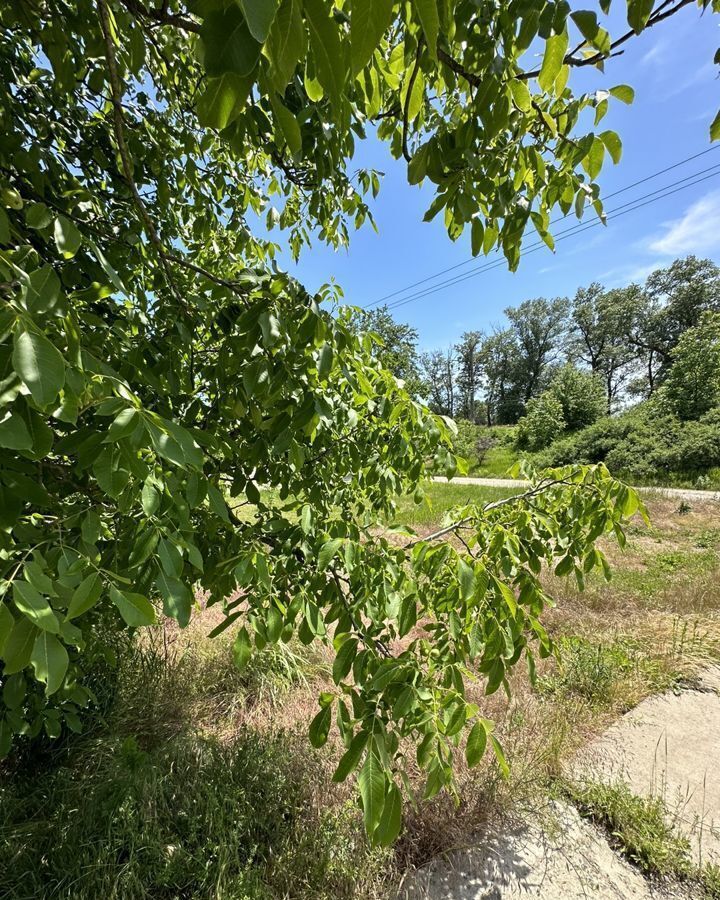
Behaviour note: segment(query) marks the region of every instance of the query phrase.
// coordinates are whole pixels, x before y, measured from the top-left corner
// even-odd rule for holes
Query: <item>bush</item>
[[[713,409],[698,421],[681,421],[670,414],[660,398],[642,404],[616,417],[605,417],[587,428],[557,440],[536,456],[535,461],[539,466],[556,466],[571,463],[593,463],[604,462],[615,475],[631,480],[652,482],[673,481],[683,477],[693,483],[701,476],[720,464],[720,408]]]
[[[517,446],[521,449],[533,451],[539,450],[547,446],[559,436],[566,428],[566,422],[564,417],[562,403],[553,393],[547,391],[536,398],[532,398],[528,403],[526,415],[518,421],[517,438]]]
[[[471,469],[481,465],[490,449],[496,445],[498,439],[490,428],[476,424],[466,419],[460,419],[456,421],[458,432],[453,441],[453,452],[467,460]]]
[[[561,403],[567,430],[574,431],[591,425],[607,413],[607,400],[605,388],[601,379],[592,373],[578,369],[569,362],[558,371],[547,388]]]

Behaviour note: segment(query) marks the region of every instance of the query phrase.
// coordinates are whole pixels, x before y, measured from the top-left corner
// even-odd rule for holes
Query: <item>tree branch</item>
[[[578,68],[591,65],[596,65],[606,59],[621,55],[624,51],[615,52],[618,48],[637,35],[634,30],[630,30],[612,43],[608,52],[598,52],[588,57],[579,59],[574,56],[587,42],[585,42],[565,56],[563,63],[572,67]],[[666,8],[672,0],[665,0],[648,20],[645,26],[645,30],[677,13],[681,9],[696,0],[681,0],[669,9]],[[540,74],[540,69],[516,74],[515,79],[526,80],[536,77]]]
[[[624,51],[616,50],[637,34],[634,30],[630,30],[612,43],[608,52],[598,52],[588,57],[578,59],[575,55],[587,42],[582,43],[566,54],[563,63],[576,68],[595,65],[609,58],[621,55]],[[444,62],[451,70],[464,79],[473,87],[479,87],[482,82],[481,76],[469,71],[459,62],[439,46],[437,52],[438,58]],[[671,0],[665,0],[650,17],[644,28],[647,29],[672,16],[684,7],[689,5],[696,0],[679,0],[674,6],[667,8]],[[530,71],[517,73],[513,77],[519,80],[528,80],[537,77],[540,73],[540,68]]]
[[[517,501],[528,500],[554,486],[561,485],[573,485],[573,482],[562,479],[557,479],[541,483],[525,492],[485,504],[482,508],[483,513],[493,510]],[[405,545],[402,549],[409,550],[419,544],[435,540],[455,531],[471,522],[476,518],[475,514],[465,517],[426,536],[412,541]]]

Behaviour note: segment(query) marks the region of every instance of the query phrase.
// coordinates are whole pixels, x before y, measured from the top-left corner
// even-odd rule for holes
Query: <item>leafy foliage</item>
[[[427,178],[438,188],[427,219],[442,212],[452,239],[471,224],[476,252],[501,247],[511,267],[517,266],[524,230],[532,226],[551,246],[550,210],[603,212],[596,180],[606,155],[619,156],[618,136],[574,131],[585,109],[600,123],[611,99],[632,100],[628,86],[576,96],[566,84],[571,66],[601,65],[613,46],[563,5],[540,1],[520,8],[358,2],[334,10],[324,0],[146,5],[135,0],[97,0],[94,12],[71,0],[30,0],[0,6],[0,296],[0,436],[6,450],[0,466],[2,595],[0,621],[3,690],[0,753],[7,754],[15,738],[80,727],[103,626],[141,628],[163,613],[187,624],[197,582],[228,615],[218,630],[236,623],[235,660],[245,667],[254,652],[292,637],[334,643],[336,690],[322,696],[310,739],[320,746],[336,725],[347,748],[337,778],[358,769],[366,824],[374,839],[386,844],[398,833],[405,739],[415,740],[429,797],[452,782],[452,760],[466,727],[480,725],[502,768],[507,765],[490,726],[464,695],[464,678],[484,674],[492,693],[519,659],[551,651],[540,617],[547,600],[538,577],[543,562],[577,578],[602,561],[592,542],[637,510],[638,498],[601,468],[561,468],[540,477],[526,497],[484,508],[466,507],[447,531],[465,529],[469,554],[429,539],[392,542],[376,526],[393,514],[395,495],[417,491],[428,461],[451,477],[456,470],[449,425],[413,400],[370,355],[343,314],[334,317],[320,305],[338,298],[330,287],[313,297],[272,263],[277,245],[253,234],[250,224],[263,213],[268,228],[285,228],[295,256],[314,234],[335,247],[370,216],[365,196],[378,190],[377,172],[347,173],[356,143],[372,121],[415,183]],[[656,23],[658,15],[630,0],[627,18],[635,31]],[[524,54],[535,40],[544,52],[540,70],[524,67]],[[476,728],[468,755],[475,760],[485,743]],[[579,27],[584,45],[569,54],[570,36]]]
[[[566,430],[567,424],[564,416],[563,405],[555,393],[548,391],[535,398],[531,398],[528,402],[526,415],[519,420],[517,431],[517,447],[533,451],[541,449],[551,443]]]

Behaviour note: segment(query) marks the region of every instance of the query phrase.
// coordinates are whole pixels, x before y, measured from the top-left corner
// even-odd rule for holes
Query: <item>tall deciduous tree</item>
[[[471,765],[490,747],[505,765],[492,725],[465,692],[465,679],[485,676],[488,693],[500,688],[515,662],[552,649],[540,618],[548,597],[538,575],[544,564],[577,578],[605,561],[592,542],[638,509],[637,497],[600,468],[566,468],[548,473],[522,497],[457,511],[457,519],[435,535],[388,541],[380,526],[393,512],[396,494],[416,491],[429,459],[449,476],[456,470],[446,423],[414,401],[364,348],[343,316],[330,315],[331,288],[312,296],[273,264],[277,247],[251,227],[262,214],[269,229],[284,229],[295,256],[313,237],[340,247],[369,216],[366,196],[379,188],[378,173],[351,167],[356,145],[372,122],[414,184],[427,179],[437,188],[427,218],[442,213],[452,239],[470,225],[474,252],[500,249],[514,268],[528,226],[552,246],[549,223],[552,210],[603,213],[596,179],[607,156],[618,162],[622,148],[615,132],[597,129],[611,102],[632,102],[628,85],[575,95],[567,79],[573,67],[602,66],[618,44],[688,4],[627,2],[628,33],[612,39],[594,13],[543,0],[520,5],[459,3],[302,0],[163,0],[21,0],[0,5],[0,443],[5,451],[0,462],[0,647],[3,687],[0,752],[7,753],[15,737],[79,726],[96,643],[106,627],[151,625],[159,607],[184,626],[193,610],[192,584],[200,583],[227,615],[216,631],[233,626],[236,665],[278,640],[324,641],[334,649],[334,690],[321,695],[309,739],[320,747],[335,724],[345,746],[335,778],[357,771],[365,825],[375,841],[390,842],[400,830],[405,751],[413,741],[430,796],[452,782],[452,760],[462,740]],[[436,539],[461,529],[470,553]],[[585,133],[578,123],[586,110],[594,113],[595,131]]]
[[[650,395],[662,381],[672,365],[672,352],[684,331],[697,325],[706,312],[720,312],[720,269],[710,260],[690,256],[676,260],[670,267],[655,271],[648,278],[644,287],[646,305],[642,315],[638,317],[630,338],[641,352],[645,361],[647,389]]]
[[[520,353],[518,363],[518,389],[524,402],[539,393],[543,386],[543,380],[551,365],[559,361],[565,349],[565,340],[569,304],[566,298],[556,298],[552,300],[539,298],[525,301],[518,306],[506,308],[505,313],[515,334]]]
[[[634,284],[622,289],[607,290],[597,282],[586,288],[580,288],[573,299],[571,314],[571,341],[569,349],[571,356],[584,362],[594,374],[602,378],[605,388],[608,413],[613,410],[618,401],[624,385],[633,374],[639,361],[637,348],[633,346],[630,337],[645,312],[647,305],[642,289]]]
[[[457,381],[460,392],[459,414],[475,424],[478,420],[478,393],[480,388],[482,375],[481,356],[480,352],[483,339],[482,333],[478,331],[470,331],[463,334],[455,349],[457,357],[458,371]]]

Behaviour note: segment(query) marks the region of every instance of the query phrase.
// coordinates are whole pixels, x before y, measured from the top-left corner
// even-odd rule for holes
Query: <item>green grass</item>
[[[509,488],[500,488],[461,484],[432,482],[425,489],[425,500],[417,505],[411,496],[399,498],[395,520],[416,527],[440,525],[446,512],[453,507],[470,503],[483,504],[519,493],[519,489]]]
[[[496,478],[500,477],[504,478],[508,477],[507,472],[514,465],[518,458],[516,451],[512,447],[504,446],[498,446],[490,449],[481,464],[473,467],[470,474],[477,477]]]
[[[623,782],[609,785],[597,782],[580,784],[566,783],[563,788],[576,805],[580,813],[606,830],[610,844],[648,876],[679,880],[692,885],[694,897],[716,900],[720,897],[720,871],[717,866],[697,867],[692,859],[689,841],[677,832],[669,822],[663,802],[659,797],[650,798],[635,796]]]
[[[591,819],[607,831],[611,844],[646,874],[664,877],[688,877],[693,869],[688,840],[675,833],[666,820],[665,811],[661,798],[645,798],[634,795],[626,785],[620,782],[612,785],[592,782],[581,785],[570,785],[567,789],[581,814]]]
[[[43,744],[20,756],[0,780],[0,897],[87,900],[173,900],[181,898],[217,898],[221,900],[261,900],[289,896],[321,899],[380,896],[379,886],[387,875],[387,853],[369,848],[356,805],[333,796],[321,756],[311,750],[304,735],[272,729],[272,707],[268,705],[269,728],[259,730],[233,725],[235,709],[253,703],[268,703],[268,689],[278,690],[304,676],[305,664],[297,655],[286,659],[260,653],[252,671],[239,675],[229,662],[228,641],[200,639],[186,653],[148,648],[136,651],[119,672],[115,704],[86,732],[51,748]]]
[[[630,638],[620,637],[604,642],[593,642],[582,637],[565,635],[559,638],[556,645],[557,661],[555,669],[538,680],[538,687],[541,692],[562,700],[580,698],[596,708],[609,708],[616,704],[622,707],[630,700],[629,706],[645,693],[664,691],[672,687],[678,676],[649,654],[644,644]]]

